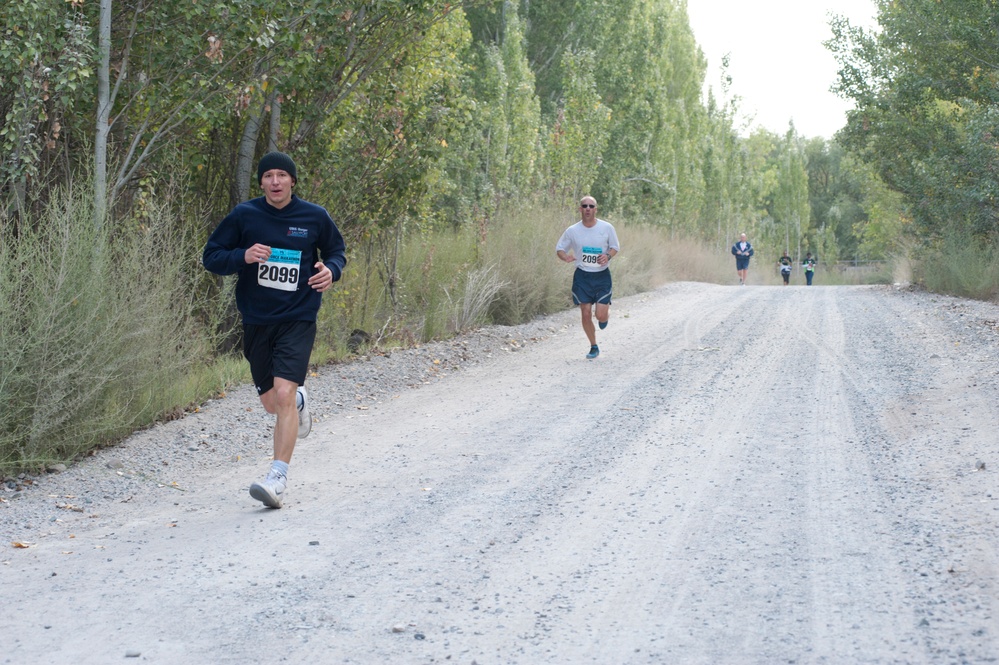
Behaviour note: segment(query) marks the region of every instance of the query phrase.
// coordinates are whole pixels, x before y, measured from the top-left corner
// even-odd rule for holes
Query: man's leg
[[[259,397],[267,413],[277,416],[274,432],[274,459],[289,464],[298,435],[298,413],[296,399],[298,384],[286,379],[275,377],[273,388]]]
[[[607,322],[609,319],[609,304],[597,303],[595,309],[597,321],[601,324],[601,328],[605,327]]]
[[[580,308],[582,320],[582,326],[591,346],[596,346],[595,327],[592,320],[593,311],[591,303],[581,303]],[[599,311],[599,304],[598,306],[598,313]]]
[[[251,484],[249,492],[253,498],[272,508],[280,508],[282,504],[282,496],[287,486],[287,475],[290,461],[298,434],[298,411],[296,403],[297,383],[286,379],[275,377],[273,387],[259,397],[267,412],[277,416],[274,432],[274,459],[267,477],[262,481]]]

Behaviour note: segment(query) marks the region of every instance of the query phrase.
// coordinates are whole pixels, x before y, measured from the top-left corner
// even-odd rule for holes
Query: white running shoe
[[[298,433],[297,438],[302,439],[310,434],[312,426],[312,417],[308,407],[308,396],[305,386],[299,386],[297,392],[302,396],[302,403],[298,410]]]
[[[281,496],[286,488],[286,476],[282,474],[277,473],[272,470],[262,482],[255,482],[250,486],[249,491],[251,497],[263,503],[267,506],[273,508],[281,508],[282,503]]]

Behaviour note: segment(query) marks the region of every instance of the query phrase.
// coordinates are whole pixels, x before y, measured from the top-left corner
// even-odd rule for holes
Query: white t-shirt
[[[603,253],[607,253],[610,248],[620,252],[619,242],[614,227],[609,223],[598,218],[592,227],[585,227],[581,221],[567,228],[563,233],[556,246],[557,251],[570,251],[574,254],[576,267],[587,272],[598,272],[607,269],[609,264],[602,266],[597,263],[597,257]]]

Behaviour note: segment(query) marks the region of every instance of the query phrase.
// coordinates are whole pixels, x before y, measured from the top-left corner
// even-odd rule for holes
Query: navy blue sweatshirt
[[[236,289],[236,303],[245,324],[260,325],[298,321],[316,321],[323,295],[308,285],[308,279],[317,272],[313,265],[320,260],[331,270],[334,282],[340,279],[346,263],[344,239],[328,213],[323,207],[305,201],[294,195],[288,205],[278,210],[267,203],[264,196],[237,205],[222,221],[209,238],[203,253],[203,263],[206,269],[220,275],[239,274]],[[265,264],[247,264],[244,257],[246,249],[257,243],[272,247],[271,259]]]

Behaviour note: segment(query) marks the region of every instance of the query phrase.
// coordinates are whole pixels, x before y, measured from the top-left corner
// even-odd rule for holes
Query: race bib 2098
[[[581,262],[583,264],[596,266],[599,265],[598,258],[603,252],[603,248],[593,247],[586,247],[582,247]]]

